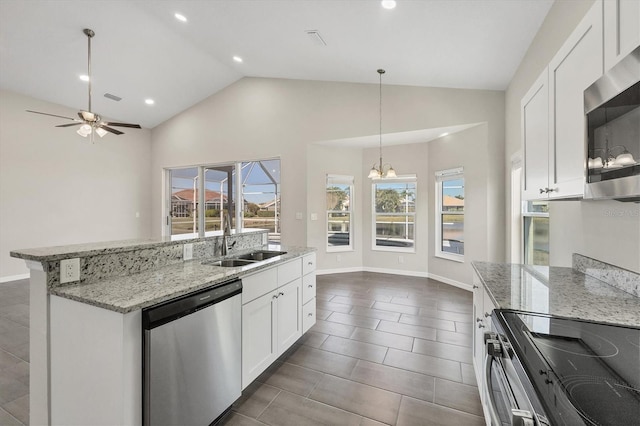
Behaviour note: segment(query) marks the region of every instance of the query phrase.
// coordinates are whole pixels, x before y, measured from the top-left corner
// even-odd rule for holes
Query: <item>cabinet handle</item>
[[[313,313],[308,313],[309,318],[310,317],[313,316]]]
[[[480,287],[477,285],[473,285],[473,289],[476,289]]]
[[[276,299],[280,296],[276,295],[273,295],[272,298],[274,299]]]
[[[482,329],[480,328],[485,328],[485,325],[483,323],[479,323],[478,326],[478,328]]]
[[[282,292],[280,292],[279,291],[278,296],[281,296],[285,294]]]
[[[484,315],[485,318],[487,318],[491,316],[491,313],[485,312]]]
[[[548,192],[546,188],[545,189],[541,188],[539,190],[540,194],[543,194]]]
[[[310,261],[309,263],[308,261],[308,265],[312,266],[313,264],[314,263]]]
[[[482,320],[482,318],[478,317],[476,318],[476,322],[481,322]]]
[[[313,285],[308,285],[308,288],[313,288]]]

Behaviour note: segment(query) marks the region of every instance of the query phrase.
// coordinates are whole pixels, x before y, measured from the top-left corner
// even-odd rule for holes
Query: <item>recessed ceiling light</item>
[[[174,15],[176,19],[182,22],[187,22],[187,18],[183,15],[179,13],[175,13]]]
[[[396,1],[394,0],[382,0],[381,3],[383,8],[388,9],[394,9],[396,6]]]
[[[80,75],[79,77],[81,81],[88,82],[89,80],[89,76],[87,75]]]
[[[150,99],[145,99],[145,103],[148,105],[152,105],[156,103],[155,102],[154,100],[149,98]]]
[[[243,59],[241,57],[237,56],[233,56],[233,60],[236,62],[241,63],[243,62]]]

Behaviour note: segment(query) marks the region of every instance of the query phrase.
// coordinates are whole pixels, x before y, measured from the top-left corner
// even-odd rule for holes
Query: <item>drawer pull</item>
[[[478,328],[485,328],[485,325],[481,323],[479,323],[478,326]]]
[[[283,292],[279,292],[278,295],[278,296],[282,296],[285,294]]]
[[[276,295],[273,295],[272,298],[274,299],[276,299],[280,296]]]
[[[477,285],[473,285],[473,289],[475,289],[479,288]]]
[[[308,288],[313,288],[313,285],[308,285]]]
[[[309,318],[310,317],[313,316],[313,313],[308,313]]]
[[[308,265],[312,266],[313,264],[314,263],[310,261],[309,263],[308,261]]]

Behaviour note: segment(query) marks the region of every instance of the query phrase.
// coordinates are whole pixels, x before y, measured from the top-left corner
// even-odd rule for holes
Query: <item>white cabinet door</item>
[[[278,289],[277,308],[277,344],[279,355],[292,345],[302,334],[302,280],[299,278]]]
[[[640,0],[604,0],[604,50],[605,70],[608,70],[623,58],[640,44]]]
[[[545,69],[535,82],[521,101],[521,137],[523,142],[524,162],[524,179],[523,200],[547,199],[545,190],[548,186],[549,154],[549,104],[548,81],[548,68]]]
[[[584,189],[586,157],[585,150],[585,133],[586,129],[584,109],[584,90],[603,74],[603,47],[602,2],[596,2],[586,15],[549,64],[549,107],[550,113],[549,126],[550,130],[549,163],[549,198],[564,198],[583,195]]]
[[[262,373],[277,358],[278,354],[276,335],[277,331],[277,293],[270,292],[242,306],[242,385],[243,389]]]

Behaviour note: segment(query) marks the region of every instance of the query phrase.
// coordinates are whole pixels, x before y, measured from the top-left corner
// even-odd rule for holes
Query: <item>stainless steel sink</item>
[[[214,266],[227,267],[237,267],[249,265],[256,263],[257,262],[253,260],[241,259],[225,259],[211,262],[205,262],[205,264]]]
[[[257,261],[261,261],[265,260],[282,255],[288,253],[283,251],[276,251],[260,250],[236,256],[237,260],[238,259]]]

